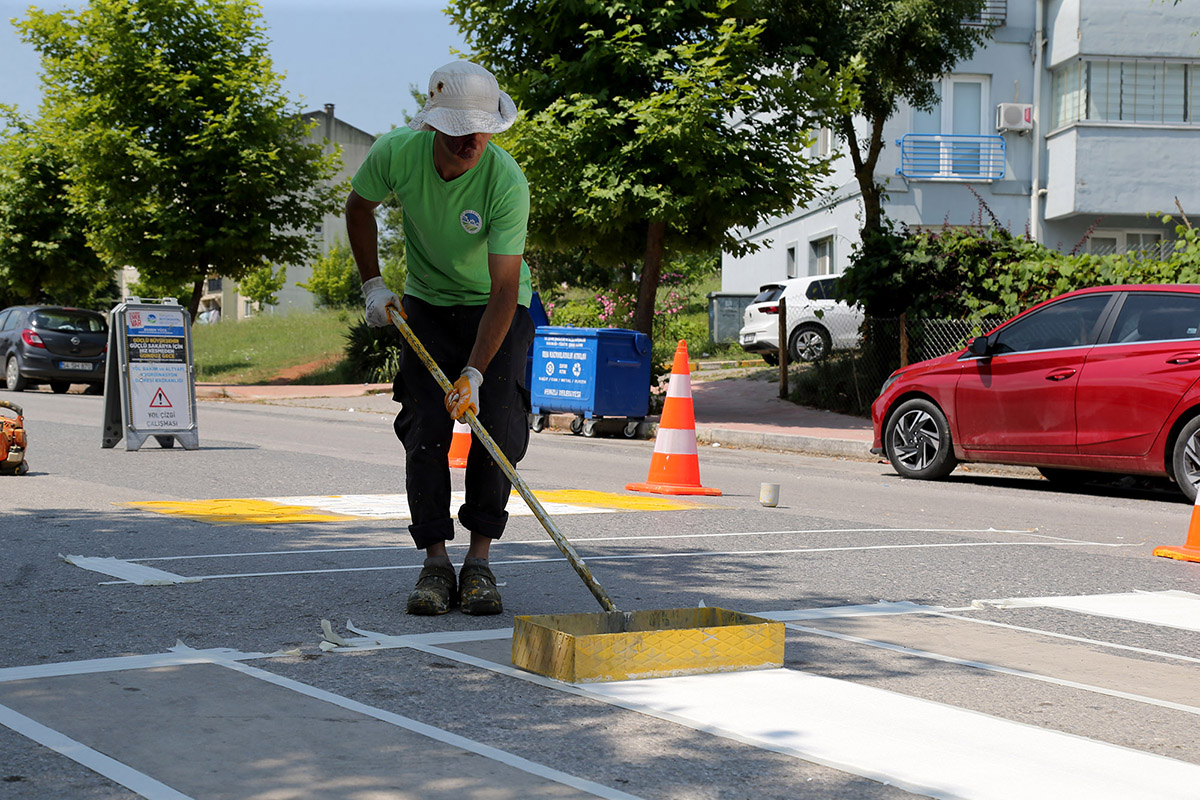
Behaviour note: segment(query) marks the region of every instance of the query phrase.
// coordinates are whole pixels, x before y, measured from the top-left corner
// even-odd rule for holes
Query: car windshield
[[[769,285],[761,288],[760,293],[756,296],[752,302],[756,303],[773,301],[778,299],[782,294],[784,290],[784,286],[780,285]]]
[[[32,325],[44,330],[68,333],[105,333],[107,329],[105,320],[99,315],[77,310],[61,309],[39,309],[32,314]]]

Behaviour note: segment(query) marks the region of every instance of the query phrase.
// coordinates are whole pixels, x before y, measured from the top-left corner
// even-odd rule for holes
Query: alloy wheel
[[[924,410],[914,409],[903,414],[896,424],[891,444],[891,448],[899,462],[909,469],[915,471],[924,470],[934,463],[940,451],[940,434],[936,420]]]

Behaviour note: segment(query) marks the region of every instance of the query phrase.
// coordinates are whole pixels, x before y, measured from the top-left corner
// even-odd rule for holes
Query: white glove
[[[446,395],[444,401],[447,410],[453,420],[460,420],[466,413],[468,409],[473,411],[477,416],[479,409],[479,391],[483,376],[475,367],[466,366],[457,381],[453,384],[453,388]]]
[[[365,316],[368,324],[378,327],[384,327],[392,324],[387,311],[389,307],[402,318],[406,318],[399,299],[394,292],[387,288],[381,276],[376,276],[363,283],[361,289],[365,303]]]

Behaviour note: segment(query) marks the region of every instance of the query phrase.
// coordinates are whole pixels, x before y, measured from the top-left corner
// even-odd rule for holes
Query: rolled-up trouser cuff
[[[458,514],[458,519],[471,533],[480,535],[490,539],[501,539],[509,514],[505,511],[500,511],[498,516],[465,504],[460,507]]]
[[[454,536],[454,526],[452,518],[446,518],[434,520],[419,524],[413,524],[408,527],[417,549],[423,550],[432,544],[452,540]]]

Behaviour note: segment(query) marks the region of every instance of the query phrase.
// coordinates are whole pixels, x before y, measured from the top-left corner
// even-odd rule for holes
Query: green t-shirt
[[[490,282],[487,254],[519,255],[524,253],[530,204],[527,180],[512,156],[494,144],[489,144],[475,167],[451,181],[444,181],[435,168],[433,154],[434,133],[399,127],[379,137],[352,181],[353,190],[367,201],[380,202],[394,191],[402,205],[408,275],[404,292],[435,305],[483,305],[489,300]],[[531,299],[530,270],[522,260],[518,304],[529,307]]]

